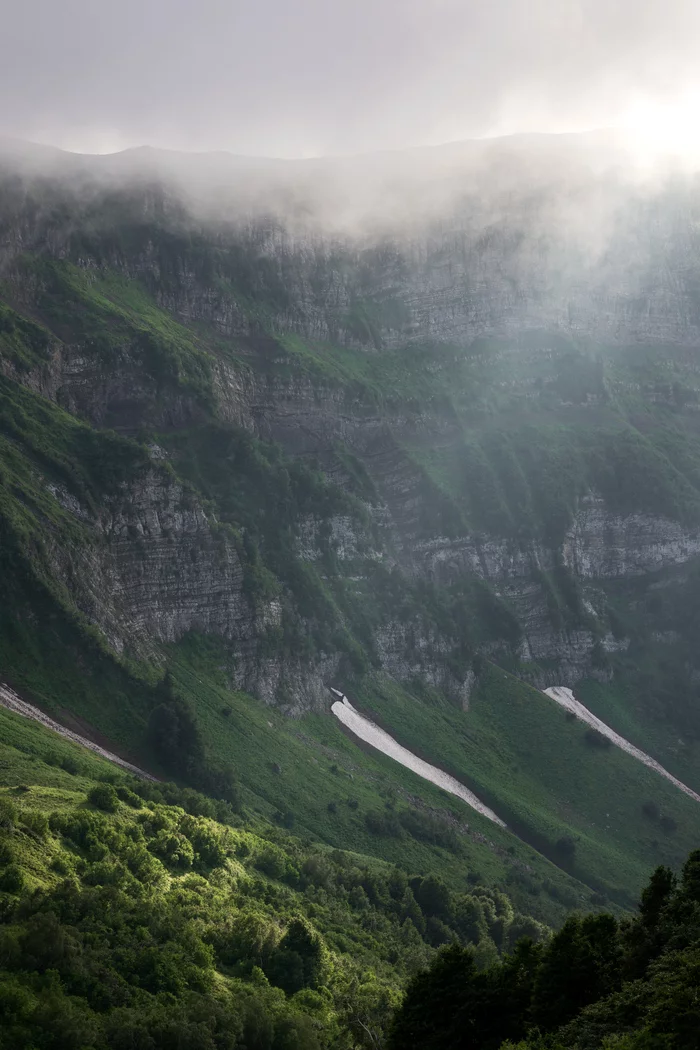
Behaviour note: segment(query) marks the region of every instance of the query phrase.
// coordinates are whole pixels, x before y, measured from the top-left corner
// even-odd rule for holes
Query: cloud
[[[689,96],[696,86],[700,7],[694,0],[476,0],[228,0],[61,0],[25,0],[4,10],[0,95],[5,101],[0,131],[80,150],[105,151],[143,143],[176,148],[297,156],[388,148],[520,130],[574,129],[611,124]]]

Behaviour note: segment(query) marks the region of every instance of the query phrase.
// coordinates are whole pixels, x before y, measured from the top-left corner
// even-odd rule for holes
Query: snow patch
[[[92,751],[111,762],[116,764],[143,779],[155,782],[157,778],[122,759],[91,741],[69,730],[52,719],[37,708],[19,698],[16,693],[7,686],[0,683],[0,705],[18,714],[36,721],[62,736]]]
[[[342,698],[332,704],[331,711],[354,735],[423,778],[450,793],[460,798],[475,810],[501,827],[506,827],[505,823],[470,791],[453,777],[418,757],[401,745],[391,736],[357,711],[345,696],[338,690],[332,689],[333,694]]]
[[[588,724],[621,749],[631,755],[675,785],[680,790],[700,803],[700,796],[676,778],[661,766],[658,762],[636,747],[609,727],[577,700],[570,688],[559,686],[545,688],[544,693],[565,709],[573,713],[582,721]]]

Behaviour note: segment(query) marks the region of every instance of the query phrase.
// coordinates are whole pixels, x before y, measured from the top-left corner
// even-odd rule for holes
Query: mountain
[[[6,145],[0,175],[0,546],[4,600],[0,614],[0,680],[29,702],[137,764],[316,841],[394,863],[412,875],[438,871],[453,892],[463,891],[466,873],[507,893],[520,913],[554,926],[577,905],[629,909],[656,863],[677,867],[698,839],[698,802],[554,703],[544,687],[570,687],[592,713],[697,793],[700,667],[695,640],[700,535],[697,184],[687,173],[642,178],[604,138],[519,138],[378,157],[296,162],[165,156],[153,150],[93,159]],[[472,790],[505,828],[348,735],[331,712],[331,684],[400,744]]]

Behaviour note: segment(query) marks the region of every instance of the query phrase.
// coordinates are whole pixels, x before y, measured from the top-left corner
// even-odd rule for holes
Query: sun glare
[[[639,99],[624,113],[617,124],[630,148],[642,158],[646,156],[651,160],[665,157],[692,162],[700,161],[700,89],[686,94],[670,103],[664,104],[647,99]]]

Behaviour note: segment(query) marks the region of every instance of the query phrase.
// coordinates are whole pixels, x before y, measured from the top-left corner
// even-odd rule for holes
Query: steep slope
[[[540,939],[548,931],[539,923],[515,912],[508,897],[473,880],[467,892],[450,892],[440,879],[407,878],[396,866],[351,852],[311,846],[261,820],[250,820],[192,790],[128,779],[121,769],[17,716],[0,710],[0,945],[0,995],[3,1005],[3,1045],[9,1049],[46,1043],[101,1048],[143,1043],[157,1048],[184,1044],[223,1048],[259,1046],[266,1049],[377,1046],[406,980],[431,960],[438,945],[451,940],[472,944],[485,966],[524,934]]]
[[[423,870],[437,863],[456,880],[459,863],[372,815],[390,799],[390,782],[446,820],[470,825],[459,847],[471,855],[480,834],[484,867],[546,896],[537,906],[548,921],[584,894],[628,905],[654,862],[678,863],[700,827],[700,811],[615,753],[594,751],[531,686],[575,685],[598,715],[697,791],[698,673],[692,624],[700,543],[700,450],[693,184],[647,195],[614,184],[599,248],[563,238],[558,221],[572,204],[571,187],[551,197],[520,195],[490,211],[474,196],[451,198],[441,219],[418,216],[408,232],[383,227],[375,235],[324,231],[317,219],[231,211],[229,201],[214,220],[167,179],[108,180],[87,167],[70,180],[7,168],[2,177],[0,292],[0,539],[5,600],[0,616],[0,677],[27,698],[106,735],[126,758],[157,763],[216,795],[233,794],[232,765],[258,807],[338,846],[347,841]],[[329,682],[336,682],[407,745],[472,787],[529,845],[485,826],[389,763],[363,754],[328,721]],[[324,767],[305,782],[320,746],[333,760],[350,753],[363,780],[357,812],[335,797],[335,773]],[[660,835],[642,809],[653,801],[668,827]],[[184,703],[193,710],[203,750],[187,752],[193,738]],[[594,181],[575,190],[583,208],[601,187]]]

